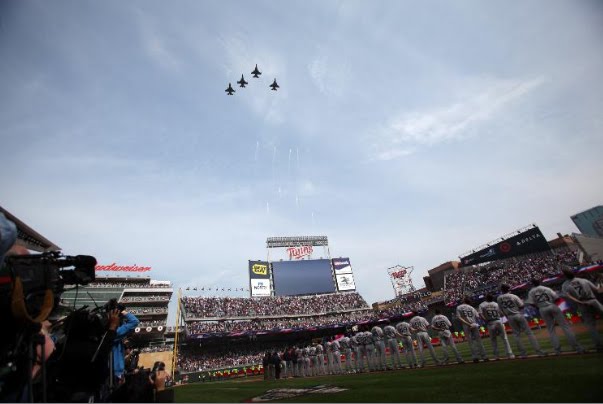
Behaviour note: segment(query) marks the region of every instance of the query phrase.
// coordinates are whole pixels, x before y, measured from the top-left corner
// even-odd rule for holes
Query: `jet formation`
[[[236,82],[241,88],[245,88],[249,83],[244,79],[244,75],[242,73],[241,78],[241,79]],[[250,74],[255,78],[260,78],[258,77],[262,74],[258,67],[256,63],[254,70]],[[232,95],[237,91],[232,88],[231,83],[229,83],[227,88],[225,91],[228,95]],[[277,83],[275,78],[273,82],[269,87],[272,91],[276,91],[280,87]]]

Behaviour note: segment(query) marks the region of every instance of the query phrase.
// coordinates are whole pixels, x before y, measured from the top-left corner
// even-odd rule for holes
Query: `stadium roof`
[[[328,246],[328,240],[327,236],[295,236],[293,237],[271,237],[267,238],[267,248],[289,247],[306,246]]]
[[[0,205],[0,212],[4,213],[7,219],[11,220],[16,225],[18,232],[17,242],[21,245],[30,250],[39,252],[50,251],[58,251],[62,249],[44,237],[22,221],[2,207]]]

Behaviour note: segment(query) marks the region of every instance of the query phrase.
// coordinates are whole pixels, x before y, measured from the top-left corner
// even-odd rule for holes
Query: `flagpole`
[[[180,318],[180,308],[182,293],[181,288],[179,288],[178,291],[177,307],[177,311],[176,316],[177,314],[175,329],[174,346],[172,362],[172,376],[174,376],[176,370],[178,353],[179,334]]]

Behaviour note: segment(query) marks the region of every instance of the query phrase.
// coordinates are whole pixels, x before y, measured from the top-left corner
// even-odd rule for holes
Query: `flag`
[[[561,311],[565,311],[570,310],[570,307],[566,300],[564,298],[560,298],[556,300],[556,303],[559,308]]]

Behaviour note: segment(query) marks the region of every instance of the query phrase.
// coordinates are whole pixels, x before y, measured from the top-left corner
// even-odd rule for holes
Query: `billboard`
[[[271,296],[270,279],[251,279],[251,293],[252,297],[258,297]]]
[[[327,293],[335,292],[331,263],[330,259],[319,259],[317,260],[283,261],[277,261],[272,263],[272,271],[275,295],[279,296]]]
[[[334,258],[336,259],[332,259],[332,264],[336,275],[339,274],[343,274],[352,273],[352,270],[349,258]]]
[[[355,285],[354,278],[352,273],[348,273],[346,274],[342,274],[336,275],[336,277],[337,287],[339,291],[345,291],[356,290]]]
[[[462,265],[473,265],[481,263],[504,259],[527,254],[550,250],[549,244],[537,226],[531,228],[513,236],[461,258]]]
[[[270,268],[267,261],[253,261],[249,260],[249,267],[250,289],[252,297],[261,296],[271,296],[270,277]]]

